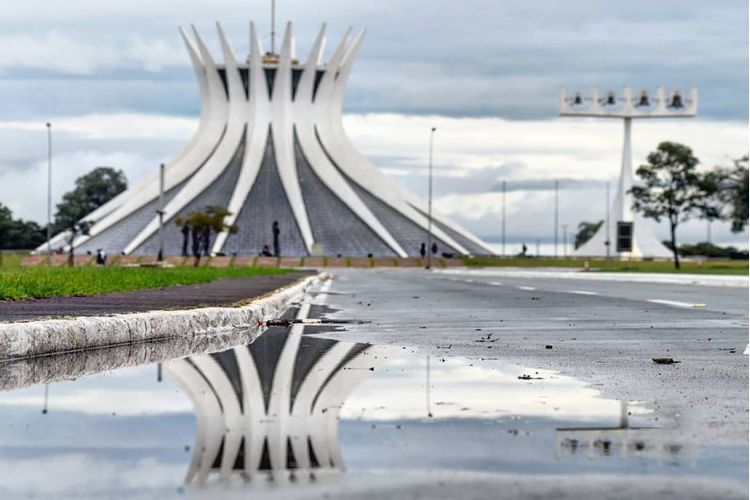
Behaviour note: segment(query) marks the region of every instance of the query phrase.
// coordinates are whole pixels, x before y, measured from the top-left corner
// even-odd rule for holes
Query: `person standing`
[[[426,244],[423,242],[422,241],[420,248],[420,254],[423,259],[426,255]]]
[[[436,255],[438,251],[438,248],[437,243],[433,242],[431,249],[433,255]]]
[[[280,242],[279,238],[280,232],[278,221],[274,221],[272,226],[273,238],[273,248],[275,257],[280,257]]]
[[[188,247],[190,236],[190,227],[187,223],[182,226],[181,232],[183,237],[182,250],[181,254],[184,258],[188,256]]]

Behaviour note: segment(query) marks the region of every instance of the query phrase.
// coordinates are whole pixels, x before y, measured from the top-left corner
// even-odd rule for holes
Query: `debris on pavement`
[[[652,361],[657,364],[661,364],[665,365],[672,364],[680,363],[681,361],[673,359],[674,358],[652,358]]]

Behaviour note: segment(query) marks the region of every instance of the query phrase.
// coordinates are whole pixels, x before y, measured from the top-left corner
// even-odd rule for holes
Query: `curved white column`
[[[320,48],[318,43],[312,51],[299,85],[294,103],[295,128],[301,149],[312,169],[323,183],[358,217],[401,258],[408,255],[383,225],[372,213],[328,158],[315,137],[315,124],[318,115],[326,115],[333,101],[340,62],[344,55],[344,45],[349,36],[349,30],[332,58],[320,82],[314,102],[313,93]]]
[[[226,430],[224,436],[224,443],[221,460],[220,477],[225,478],[230,474],[240,447],[243,434],[243,418],[240,403],[226,374],[216,361],[209,355],[203,355],[190,358],[211,383],[216,395],[223,409],[223,417]]]
[[[265,419],[266,413],[262,387],[259,379],[257,367],[247,346],[238,346],[234,350],[241,377],[243,393],[244,423],[245,442],[244,451],[245,462],[244,467],[245,474],[250,478],[258,469],[262,456],[262,447],[265,436]]]
[[[194,482],[200,483],[205,482],[221,443],[225,430],[223,415],[216,395],[211,387],[186,359],[176,359],[165,362],[163,366],[165,371],[182,389],[188,396],[195,408],[197,426],[196,437],[192,459],[185,480],[188,484]]]
[[[275,156],[279,175],[293,214],[308,252],[309,253],[314,242],[313,234],[310,225],[299,182],[294,155],[292,109],[292,74],[291,70],[292,48],[292,32],[291,23],[288,23],[284,36],[281,53],[275,77],[271,102],[271,126],[273,137]]]
[[[344,88],[350,72],[364,38],[364,31],[349,45],[347,35],[337,50],[342,52],[337,67],[338,76],[336,80],[332,100],[328,105],[327,111],[320,113],[317,127],[320,139],[327,151],[338,165],[346,171],[353,181],[426,231],[428,227],[428,219],[406,202],[407,196],[403,189],[373,165],[353,146],[343,128],[342,115]],[[468,254],[468,250],[433,225],[433,233],[440,239],[461,253]]]
[[[217,146],[225,130],[228,113],[228,104],[222,88],[217,88],[209,82],[211,77],[203,61],[181,28],[180,33],[194,69],[201,96],[201,114],[197,131],[184,149],[176,156],[165,164],[165,190],[169,190],[181,183],[201,167]],[[158,173],[155,172],[133,188],[129,189],[111,202],[117,201],[118,206],[111,210],[107,207],[106,212],[91,228],[88,236],[77,238],[75,245],[79,245],[124,219],[142,206],[159,197]],[[198,43],[202,54],[207,52],[199,38]],[[94,212],[88,216],[86,220],[94,220],[98,213]],[[104,205],[101,211],[105,211]]]
[[[190,178],[177,195],[172,198],[166,205],[164,209],[164,221],[169,220],[207,188],[223,173],[234,157],[243,138],[246,123],[241,108],[237,106],[229,106],[229,111],[225,133],[216,149],[203,166]],[[194,26],[193,31],[196,38],[201,56],[207,73],[212,105],[222,102],[226,104],[227,99],[223,84],[211,55]],[[158,230],[159,219],[156,215],[149,223],[124,250],[127,255],[140,246],[150,236]]]
[[[271,117],[270,101],[267,90],[266,79],[262,62],[262,50],[254,24],[250,24],[249,93],[247,102],[242,104],[246,109],[248,120],[248,146],[238,180],[229,202],[227,209],[231,214],[224,220],[228,226],[234,223],[249,195],[261,166],[264,157]],[[229,233],[223,231],[217,237],[212,248],[212,253],[217,253],[222,250]]]
[[[297,324],[292,326],[287,337],[275,368],[268,407],[268,416],[271,423],[267,430],[267,440],[269,448],[269,455],[273,469],[285,469],[287,462],[287,444],[290,407],[291,389],[295,362],[303,332],[304,325]],[[302,319],[306,318],[310,308],[310,304],[303,304],[298,312],[297,318]]]

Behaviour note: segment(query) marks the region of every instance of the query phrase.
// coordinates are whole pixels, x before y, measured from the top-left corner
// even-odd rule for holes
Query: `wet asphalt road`
[[[748,444],[748,356],[742,354],[748,342],[748,289],[687,284],[630,283],[551,278],[492,277],[466,273],[433,273],[417,270],[338,270],[326,303],[339,311],[329,317],[362,320],[370,323],[347,325],[347,332],[324,334],[342,340],[414,347],[427,353],[498,358],[524,367],[556,370],[590,383],[607,397],[640,401],[654,410],[654,418],[673,426],[699,444]],[[657,365],[651,358],[672,358],[680,362],[672,365]]]

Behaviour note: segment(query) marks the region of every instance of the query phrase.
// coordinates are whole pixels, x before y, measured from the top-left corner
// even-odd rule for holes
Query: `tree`
[[[0,203],[0,250],[21,249],[31,249],[38,246],[44,242],[46,237],[43,230],[36,222],[19,219],[14,219],[12,211],[7,207]]]
[[[672,142],[663,142],[658,145],[657,150],[649,154],[647,158],[648,163],[639,167],[636,172],[643,185],[633,187],[630,191],[634,200],[633,209],[658,222],[664,217],[668,220],[670,228],[670,244],[673,254],[675,268],[679,270],[680,264],[676,233],[677,226],[694,215],[710,219],[718,216],[715,200],[719,189],[715,178],[711,173],[703,174],[697,171],[699,161],[688,146]]]
[[[743,231],[748,223],[749,188],[748,169],[748,155],[734,161],[734,167],[729,169],[725,168],[717,168],[715,171],[715,181],[718,185],[718,197],[722,205],[722,218],[731,222],[731,231],[737,233]]]
[[[186,253],[189,235],[192,233],[192,248],[193,254],[196,259],[195,265],[198,265],[201,254],[201,247],[203,247],[203,254],[209,255],[210,250],[211,232],[218,234],[222,232],[237,233],[238,227],[234,224],[230,225],[224,224],[224,218],[233,214],[224,207],[216,206],[209,206],[203,211],[199,211],[193,212],[183,217],[175,217],[175,224],[180,227],[183,235],[183,257]]]
[[[64,194],[62,201],[58,204],[54,222],[54,232],[60,232],[69,229],[71,217],[78,217],[76,221],[81,219],[109,201],[116,196],[127,189],[127,180],[123,172],[109,167],[98,167],[90,172],[76,179],[74,189]]]
[[[600,220],[599,222],[592,222],[582,221],[578,226],[578,231],[575,237],[575,249],[577,249],[583,245],[591,239],[596,233],[600,229],[604,222],[604,220]]]
[[[74,250],[73,243],[78,236],[87,234],[93,222],[83,220],[86,216],[122,192],[127,188],[127,181],[122,171],[107,167],[98,167],[75,180],[75,189],[64,194],[62,202],[58,204],[54,222],[54,232],[67,232],[69,252],[68,263],[71,267],[74,263]]]

